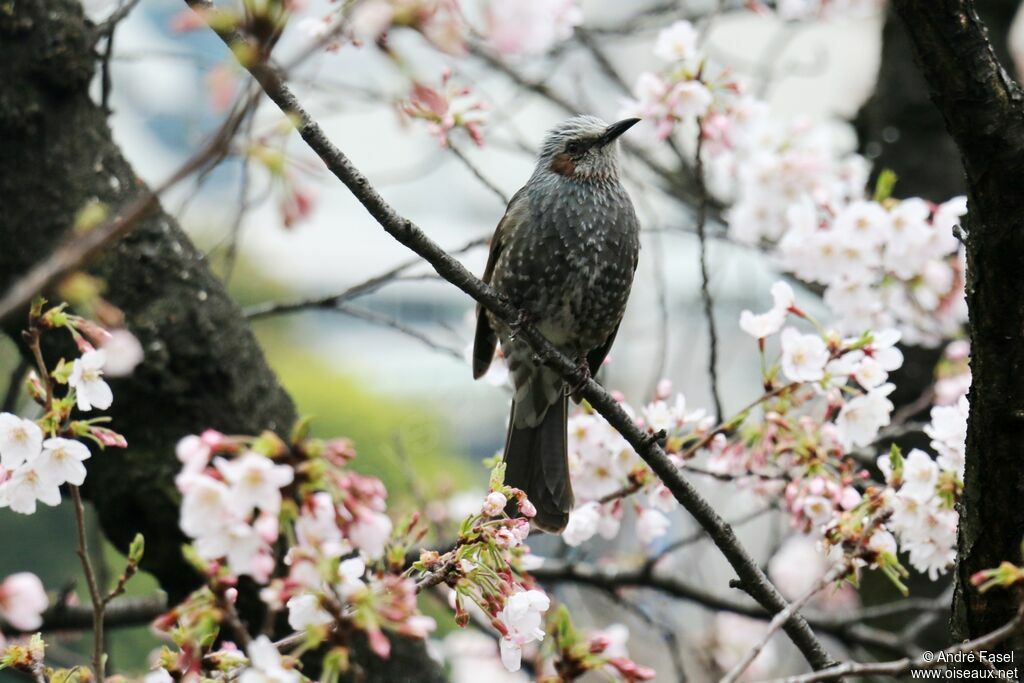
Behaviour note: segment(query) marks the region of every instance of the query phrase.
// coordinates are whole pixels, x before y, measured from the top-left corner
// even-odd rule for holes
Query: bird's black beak
[[[642,119],[638,118],[628,118],[609,125],[601,136],[596,140],[596,146],[603,147],[613,142]]]

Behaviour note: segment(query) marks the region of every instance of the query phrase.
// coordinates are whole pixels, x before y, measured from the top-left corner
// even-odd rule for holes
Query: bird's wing
[[[510,200],[505,214],[497,226],[490,243],[490,250],[486,266],[482,278],[483,282],[490,284],[494,269],[500,254],[511,233],[516,230],[523,214],[524,200],[524,192],[521,188]],[[473,376],[477,380],[484,375],[492,362],[498,339],[482,306],[477,305],[477,321],[472,358]]]
[[[617,334],[621,320],[604,342],[598,347],[590,351],[587,355],[587,361],[591,376],[596,377],[596,376],[609,352]]]

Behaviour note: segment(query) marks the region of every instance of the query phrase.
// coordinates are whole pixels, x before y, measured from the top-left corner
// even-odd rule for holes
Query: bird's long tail
[[[569,513],[573,506],[573,494],[569,477],[567,451],[567,397],[564,396],[549,407],[541,422],[535,426],[516,426],[516,401],[513,402],[505,448],[504,459],[506,464],[505,483],[524,491],[537,510],[533,523],[540,529],[553,533],[560,533],[567,524]]]

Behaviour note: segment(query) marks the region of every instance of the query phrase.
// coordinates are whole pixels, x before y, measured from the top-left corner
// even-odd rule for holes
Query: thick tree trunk
[[[116,400],[110,412],[116,428],[126,435],[130,448],[96,453],[90,461],[86,492],[98,511],[106,535],[123,550],[137,531],[146,535],[145,569],[154,574],[174,601],[195,588],[199,579],[182,560],[177,497],[172,478],[179,468],[173,445],[184,435],[212,427],[230,433],[256,433],[268,429],[286,434],[297,416],[293,404],[276,379],[237,306],[174,219],[158,209],[90,269],[107,284],[106,298],[125,312],[127,327],[142,341],[146,357],[132,377],[112,382]],[[111,139],[105,112],[88,97],[88,86],[94,72],[93,29],[73,0],[17,0],[0,9],[0,287],[1,292],[66,236],[77,211],[93,197],[116,209],[142,193],[144,187]],[[419,642],[398,643],[390,662],[380,662],[363,646],[354,655],[371,681],[441,681],[444,676]],[[6,320],[4,330],[16,336],[21,320]]]
[[[944,120],[930,98],[927,84],[915,61],[911,39],[894,7],[890,5],[886,14],[882,35],[882,49],[875,90],[859,111],[854,122],[862,152],[872,159],[874,166],[873,180],[882,169],[893,169],[899,177],[895,192],[898,197],[923,197],[939,202],[967,191],[959,150],[946,129]],[[891,397],[898,409],[915,402],[933,383],[935,369],[943,348],[903,347],[904,365],[892,376],[897,388]],[[983,0],[977,10],[987,28],[996,55],[1006,64],[1010,64],[1009,33],[1022,0]],[[915,574],[910,580],[911,591],[916,595],[938,595],[949,585],[949,576],[935,582]],[[929,438],[923,434],[910,434],[896,440],[906,453],[913,448],[928,448]],[[948,642],[948,625],[937,621],[929,631],[929,641],[938,646]],[[882,596],[866,594],[867,601],[889,599],[887,590]],[[926,421],[929,413],[926,407],[914,419]]]
[[[883,25],[881,58],[875,90],[859,111],[854,123],[862,151],[872,159],[876,176],[881,169],[892,169],[899,176],[896,193],[902,197],[922,197],[935,201],[942,201],[965,192],[964,176],[958,149],[946,129],[942,117],[932,103],[925,80],[914,62],[911,40],[894,7],[890,6]],[[1011,64],[1008,40],[1011,26],[1022,0],[982,0],[977,11],[989,32],[996,55],[1006,66]]]
[[[931,95],[962,158],[970,209],[964,228],[968,265],[967,297],[969,306],[973,380],[967,447],[967,465],[961,520],[953,626],[956,639],[985,634],[1012,619],[1017,606],[1007,593],[998,590],[982,595],[969,586],[969,577],[978,570],[993,567],[1004,561],[1021,562],[1020,544],[1024,533],[1024,467],[1020,466],[1024,426],[1024,281],[1020,277],[1024,264],[1024,196],[1019,189],[1024,165],[1024,109],[1019,88],[1001,67],[970,0],[895,0],[895,7],[905,22]],[[1018,636],[1001,647],[1024,658],[1024,637]]]

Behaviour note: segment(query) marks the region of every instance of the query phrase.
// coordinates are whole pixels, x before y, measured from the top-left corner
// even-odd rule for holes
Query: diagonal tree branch
[[[519,311],[434,242],[412,221],[399,215],[381,196],[370,182],[328,138],[320,126],[301,105],[273,66],[264,61],[245,66],[271,100],[294,121],[300,136],[349,190],[386,232],[428,262],[440,275],[508,323],[522,319]],[[676,498],[703,527],[737,573],[740,586],[773,615],[786,609],[787,602],[738,540],[732,529],[676,468],[653,436],[642,431],[611,395],[591,378],[582,385],[581,394],[630,444],[660,478]],[[562,354],[531,325],[521,325],[519,335],[534,349],[541,360],[573,384],[579,384],[583,379],[576,363]],[[802,616],[794,614],[786,622],[784,629],[812,666],[819,670],[834,662]],[[230,48],[244,39],[235,31],[211,26]],[[204,0],[186,0],[187,4],[208,17],[213,7]]]

